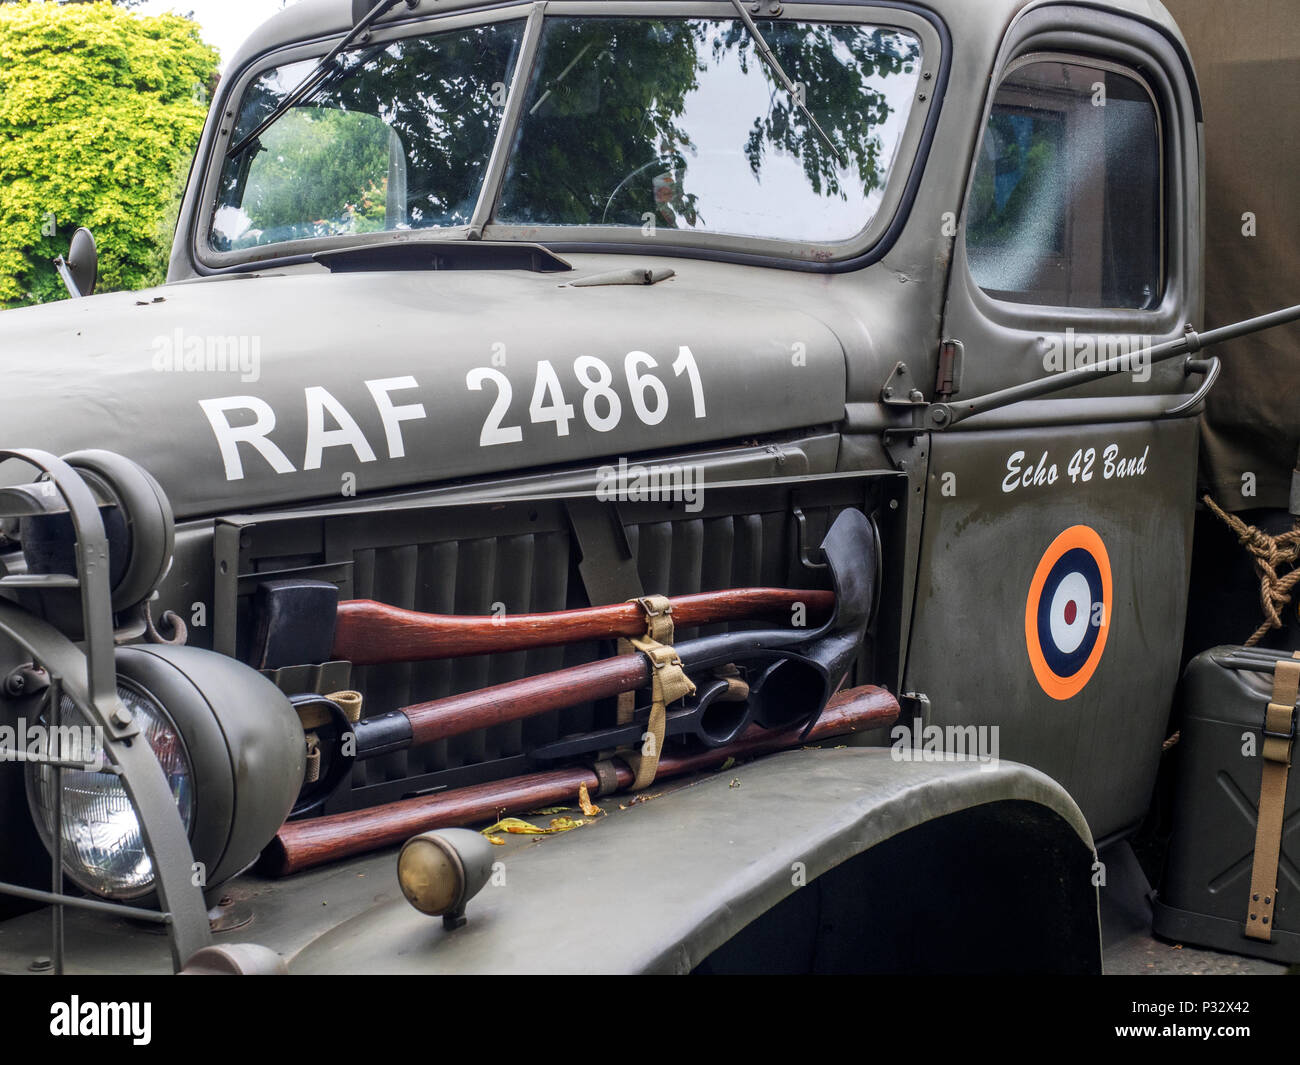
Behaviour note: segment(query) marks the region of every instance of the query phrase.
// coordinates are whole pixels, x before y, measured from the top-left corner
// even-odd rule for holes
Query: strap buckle
[[[643,596],[630,601],[638,604],[648,619],[672,614],[673,610],[671,602],[666,596]]]
[[[1297,719],[1298,715],[1295,707],[1289,707],[1269,702],[1262,735],[1267,738],[1278,739],[1291,743],[1295,742],[1297,735]],[[1289,727],[1289,731],[1277,731],[1269,728],[1270,720],[1283,716]]]
[[[672,605],[668,597],[661,595],[649,595],[628,601],[636,603],[642,612],[646,625],[645,638],[656,643],[671,644],[674,639],[674,626]]]
[[[1291,732],[1274,732],[1265,727],[1264,734],[1269,740],[1286,740],[1288,744],[1294,744],[1296,740],[1296,722],[1295,715],[1291,714]]]
[[[682,666],[681,660],[676,650],[670,645],[652,643],[648,641],[634,640],[633,644],[639,650],[650,658],[653,667],[657,670],[661,670]]]

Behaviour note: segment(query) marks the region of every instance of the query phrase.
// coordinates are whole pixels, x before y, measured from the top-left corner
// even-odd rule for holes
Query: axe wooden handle
[[[259,869],[272,876],[284,876],[330,862],[397,845],[416,834],[436,828],[457,827],[524,813],[536,807],[575,801],[580,785],[585,783],[594,796],[600,785],[594,771],[580,767],[544,772],[456,789],[443,793],[399,801],[364,810],[287,823],[263,852]],[[776,750],[892,725],[899,715],[899,704],[891,693],[870,685],[838,693],[829,703],[807,736],[802,738],[799,728],[771,732],[754,725],[733,745],[688,755],[666,754],[659,763],[657,780],[715,768],[730,758],[749,758]],[[632,771],[621,762],[616,763],[620,788],[632,783]]]
[[[638,604],[628,603],[559,612],[494,617],[430,614],[407,610],[368,600],[352,600],[339,603],[332,656],[359,666],[441,659],[466,655],[526,650],[596,639],[639,636],[645,632],[645,618]],[[671,600],[675,625],[680,628],[739,621],[782,620],[789,622],[796,607],[802,604],[808,614],[804,623],[814,626],[827,618],[834,606],[834,595],[831,591],[747,588],[681,596]]]
[[[419,745],[573,706],[578,703],[610,697],[647,686],[651,681],[651,667],[645,655],[639,653],[606,659],[401,708],[411,725],[412,745]]]

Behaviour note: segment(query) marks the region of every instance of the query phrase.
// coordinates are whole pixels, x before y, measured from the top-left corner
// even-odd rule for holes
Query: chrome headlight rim
[[[143,860],[149,875],[135,886],[94,878],[94,865],[77,857],[84,852],[64,826],[57,826],[62,835],[63,875],[88,895],[120,903],[146,903],[156,896],[157,876],[144,836],[139,811],[118,774],[107,766],[101,771],[68,769],[64,773],[64,814],[66,819],[68,778],[78,772],[103,778],[95,782],[108,794],[115,788],[134,825],[135,842],[144,852]],[[159,697],[130,677],[119,673],[115,678],[118,697],[142,726],[141,739],[148,741],[143,730],[148,725],[139,719],[152,717],[168,734],[166,742],[175,744],[184,771],[181,777],[189,783],[188,795],[182,795],[169,783],[178,813],[192,843],[200,804],[196,769],[182,728]],[[49,853],[54,855],[53,808],[45,796],[52,787],[53,768],[43,763],[29,763],[24,774],[29,812],[38,835]],[[60,710],[59,724],[90,728],[91,717],[65,692]],[[40,720],[47,725],[47,714],[43,713]],[[129,829],[119,838],[131,838]],[[102,744],[98,748],[99,757],[104,757]],[[156,757],[159,749],[151,743]]]
[[[117,648],[115,659],[118,684],[125,680],[164,710],[187,754],[192,782],[193,816],[187,832],[192,865],[182,873],[212,898],[220,885],[252,865],[287,817],[302,786],[306,751],[302,727],[288,697],[252,667],[206,649],[182,646],[140,644]],[[90,889],[94,896],[129,905],[153,908],[158,904],[156,869],[149,891],[127,898]],[[39,816],[35,810],[28,810],[34,822]]]

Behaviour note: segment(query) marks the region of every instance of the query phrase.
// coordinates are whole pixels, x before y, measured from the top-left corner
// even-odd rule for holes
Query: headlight
[[[122,647],[116,653],[117,691],[158,759],[190,839],[195,866],[185,873],[210,890],[247,868],[284,823],[302,786],[305,758],[304,734],[289,699],[255,670],[231,658],[195,647],[151,646]],[[119,777],[108,768],[103,772],[66,769],[63,773],[62,837],[64,869],[69,879],[89,893],[116,901],[149,902],[155,890],[155,872],[143,839],[139,818]],[[26,766],[28,804],[44,845],[54,853],[54,802],[57,773],[53,767],[33,762]],[[63,699],[60,725],[82,732],[88,721],[69,699]],[[79,761],[95,760],[97,750],[92,746],[89,755],[76,755]]]
[[[123,900],[136,899],[153,889],[154,875],[137,814],[119,777],[113,772],[70,769],[63,774],[62,826],[65,874],[81,888],[93,894]],[[132,713],[163,768],[187,832],[192,827],[195,801],[192,765],[177,726],[155,700],[132,683],[119,679],[117,695]],[[59,720],[60,754],[90,763],[103,764],[102,737],[97,736],[82,713],[66,695],[62,700]],[[27,770],[28,799],[43,843],[53,852],[56,771],[48,765],[32,763]]]

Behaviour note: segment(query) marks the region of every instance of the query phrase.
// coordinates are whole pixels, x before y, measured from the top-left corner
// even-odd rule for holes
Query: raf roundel
[[[1049,696],[1064,701],[1079,693],[1091,679],[1104,652],[1112,604],[1112,578],[1108,554],[1100,537],[1088,526],[1078,525],[1065,530],[1050,545],[1036,568],[1027,598],[1025,614],[1025,634],[1030,661],[1039,684]]]

